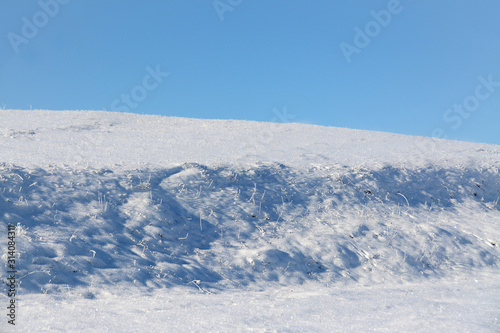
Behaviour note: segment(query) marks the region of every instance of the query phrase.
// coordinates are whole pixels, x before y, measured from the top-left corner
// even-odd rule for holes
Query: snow
[[[16,225],[17,260],[20,279],[16,328],[24,332],[60,331],[113,332],[168,331],[466,331],[499,331],[499,300],[500,146],[310,125],[191,119],[89,111],[33,111],[1,110],[0,115],[0,223],[6,232],[8,223]],[[1,258],[7,263],[7,238],[5,233]],[[4,318],[0,331],[14,330]],[[1,279],[6,286],[6,266],[2,264]],[[7,307],[7,292],[0,298]]]
[[[52,113],[44,111],[2,111],[0,132],[2,155],[5,163],[34,167],[45,165],[70,166],[74,168],[97,168],[130,169],[150,167],[154,168],[185,163],[195,163],[212,166],[263,162],[280,163],[301,168],[316,165],[379,166],[383,164],[417,166],[424,166],[429,163],[455,166],[471,162],[476,164],[485,159],[498,162],[500,158],[500,148],[495,145],[478,144],[366,131],[298,124],[266,123],[243,121],[187,119],[183,118],[139,115],[108,112],[83,112],[71,111]]]

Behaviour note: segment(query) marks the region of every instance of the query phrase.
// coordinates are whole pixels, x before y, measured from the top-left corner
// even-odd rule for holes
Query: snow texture
[[[3,230],[2,261],[7,263],[7,224],[16,224],[20,284],[17,330],[25,332],[59,331],[114,332],[165,331],[443,331],[499,331],[499,303],[500,146],[309,125],[190,119],[105,112],[1,111],[0,116],[0,223]],[[1,331],[14,331],[4,319],[0,325]],[[6,285],[6,266],[2,263],[1,282]]]

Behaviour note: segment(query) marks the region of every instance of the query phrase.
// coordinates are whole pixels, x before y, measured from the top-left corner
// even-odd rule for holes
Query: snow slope
[[[4,231],[9,223],[16,225],[20,284],[18,329],[24,331],[63,330],[104,332],[147,331],[149,326],[168,331],[189,330],[272,330],[307,331],[412,330],[498,331],[499,300],[500,146],[458,142],[392,134],[308,125],[189,119],[104,112],[4,111],[0,112],[0,222]],[[7,262],[6,248],[2,253],[2,262]],[[6,284],[6,273],[1,271],[2,282]],[[132,310],[141,303],[139,314]],[[8,329],[5,319],[0,328]]]

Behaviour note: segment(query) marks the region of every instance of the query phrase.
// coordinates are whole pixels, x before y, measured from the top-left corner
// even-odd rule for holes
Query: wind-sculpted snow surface
[[[0,204],[3,224],[9,223],[18,225],[21,272],[21,287],[26,292],[45,292],[80,286],[96,289],[115,285],[156,288],[190,284],[208,290],[222,290],[228,288],[264,288],[270,284],[300,284],[309,280],[329,283],[403,281],[433,277],[446,277],[467,269],[497,268],[499,263],[498,238],[500,179],[497,169],[440,169],[432,166],[416,170],[386,167],[376,170],[335,166],[316,167],[301,171],[281,164],[257,164],[253,167],[237,168],[226,166],[215,168],[194,164],[185,164],[166,169],[129,171],[116,173],[111,170],[76,170],[61,168],[31,170],[3,165],[0,170]]]
[[[500,292],[499,277],[500,269],[500,146],[469,143],[309,125],[190,119],[101,112],[0,111],[0,213],[1,279],[4,291],[16,287],[16,296],[2,292],[2,317],[15,311],[16,326],[0,321],[0,331],[16,328],[23,332],[62,331],[82,332],[275,331],[425,331],[498,331]],[[15,258],[15,279],[7,272],[9,256]],[[15,308],[7,309],[15,297]]]

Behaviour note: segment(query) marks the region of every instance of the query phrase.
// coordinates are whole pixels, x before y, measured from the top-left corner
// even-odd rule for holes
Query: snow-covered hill
[[[196,329],[233,331],[240,329],[313,330],[405,329],[429,331],[440,327],[485,331],[498,329],[500,210],[500,146],[459,142],[391,134],[307,125],[188,119],[103,112],[4,111],[0,111],[0,222],[5,233],[1,260],[7,264],[7,224],[15,224],[20,299],[18,325],[29,331],[60,328],[81,331],[147,331],[141,320],[148,317],[152,326],[168,325],[167,331]],[[439,306],[438,320],[430,313],[412,318],[405,302],[399,303],[404,298],[417,309]],[[120,319],[134,317],[128,306],[141,301],[145,309],[135,322]],[[172,320],[186,314],[192,306],[186,299],[193,301],[201,316],[188,315],[184,321]],[[67,318],[79,314],[72,327],[57,318],[56,312]],[[94,320],[84,317],[81,305],[93,312]],[[106,319],[95,320],[97,306]],[[343,316],[354,316],[359,321],[350,324]],[[456,290],[461,290],[466,299],[455,299]],[[408,297],[408,290],[418,291],[420,297]],[[373,319],[377,316],[386,318],[381,323]],[[5,270],[0,277],[7,283]],[[212,316],[224,317],[218,323]],[[384,309],[375,305],[384,301]]]

